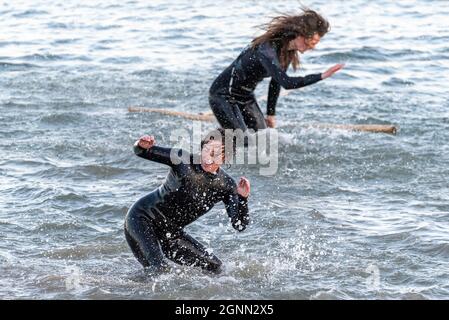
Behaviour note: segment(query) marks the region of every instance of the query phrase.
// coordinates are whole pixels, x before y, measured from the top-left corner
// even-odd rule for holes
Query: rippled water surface
[[[331,21],[332,29],[313,52],[303,54],[300,75],[323,71],[332,64],[346,62],[347,67],[333,78],[279,98],[277,127],[282,135],[277,176],[261,176],[256,167],[231,167],[232,176],[246,175],[252,182],[251,215],[253,222],[244,234],[236,234],[229,225],[222,204],[187,228],[188,232],[208,246],[224,261],[225,270],[221,276],[209,276],[193,268],[179,267],[175,272],[153,278],[145,275],[126,244],[122,230],[125,212],[134,201],[159,186],[168,168],[134,157],[131,144],[143,133],[153,133],[161,144],[169,144],[168,135],[175,129],[193,127],[191,121],[159,115],[127,113],[130,105],[196,112],[209,111],[207,96],[210,83],[260,31],[255,26],[268,21],[269,16],[298,9],[298,1],[121,1],[34,1],[12,1],[0,5],[0,247],[0,297],[7,299],[143,299],[449,299],[449,144],[449,75],[449,2],[436,0],[364,1],[310,1],[305,4],[322,12]],[[304,123],[396,124],[401,128],[397,136],[314,129]],[[266,83],[258,88],[258,96],[266,95]]]

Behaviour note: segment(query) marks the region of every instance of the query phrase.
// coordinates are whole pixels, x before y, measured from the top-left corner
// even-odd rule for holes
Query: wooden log
[[[155,113],[174,116],[181,117],[187,119],[201,121],[213,122],[216,121],[215,117],[212,113],[198,114],[194,114],[190,113],[171,110],[163,109],[148,108],[136,107],[129,107],[128,110],[130,112],[140,112]]]
[[[336,129],[353,131],[368,132],[377,133],[396,134],[398,130],[396,126],[392,125],[361,124],[307,124],[301,124],[304,126],[309,126],[317,128],[328,129]],[[134,107],[129,107],[128,110],[130,112],[134,112],[155,113],[179,117],[192,120],[212,122],[216,121],[215,117],[212,112],[196,114],[185,112],[163,109],[152,108]]]
[[[365,124],[356,124],[358,125],[352,124],[313,124],[310,126],[314,127],[326,129],[337,129],[353,131],[367,132],[391,134],[395,135],[398,130],[396,126],[392,125],[387,125]]]

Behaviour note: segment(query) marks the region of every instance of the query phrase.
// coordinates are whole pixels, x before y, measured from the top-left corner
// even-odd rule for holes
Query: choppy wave
[[[0,62],[0,70],[7,71],[22,71],[34,68],[38,68],[39,66],[35,64],[25,63],[16,63],[4,62]]]

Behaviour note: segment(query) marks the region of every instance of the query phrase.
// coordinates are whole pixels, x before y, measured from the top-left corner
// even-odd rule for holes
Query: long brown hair
[[[297,51],[288,49],[290,41],[300,36],[309,39],[313,37],[315,33],[322,37],[330,30],[330,26],[327,20],[316,12],[306,8],[302,8],[302,13],[298,15],[282,15],[274,17],[269,23],[259,26],[266,32],[252,40],[251,46],[254,50],[258,46],[264,43],[269,42],[273,43],[277,48],[277,53],[282,67],[285,71],[291,63],[294,70],[296,70],[299,65],[299,57]]]

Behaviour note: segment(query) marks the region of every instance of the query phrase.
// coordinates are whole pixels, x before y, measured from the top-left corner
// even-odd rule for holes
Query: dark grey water
[[[447,299],[449,295],[449,144],[449,102],[448,95],[449,54],[448,1],[383,1],[310,1],[306,4],[326,14],[333,28],[314,52],[303,55],[300,75],[323,70],[335,63],[346,62],[346,69],[331,79],[280,98],[278,122],[281,139],[278,175],[271,177],[259,176],[257,168],[234,167],[230,171],[234,176],[245,175],[252,181],[251,212],[253,223],[245,233],[236,234],[229,225],[222,205],[187,228],[190,233],[208,246],[224,261],[226,270],[221,276],[211,277],[195,269],[179,267],[176,272],[151,279],[145,276],[125,243],[122,228],[124,216],[130,204],[162,183],[167,172],[166,167],[137,159],[132,152],[132,143],[143,133],[153,133],[161,144],[168,143],[168,135],[176,128],[193,126],[185,120],[152,114],[129,114],[126,107],[136,105],[192,112],[208,111],[207,93],[212,80],[227,66],[258,32],[256,26],[278,12],[291,11],[298,7],[298,1],[176,1],[127,1],[117,4],[112,1],[91,1],[81,4],[77,1],[17,1],[0,5],[0,152],[0,298],[73,298],[226,299],[230,298],[279,299]],[[394,123],[402,128],[397,136],[312,129],[301,124],[314,122],[339,123]],[[258,95],[265,95],[266,85],[259,88]]]

